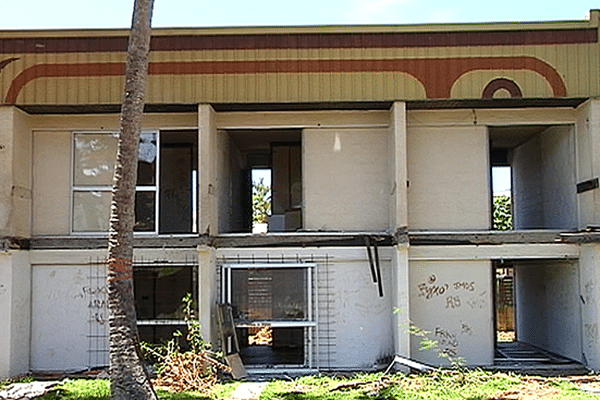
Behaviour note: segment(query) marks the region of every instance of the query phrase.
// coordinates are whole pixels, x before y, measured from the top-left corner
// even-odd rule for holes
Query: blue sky
[[[585,18],[589,10],[600,6],[597,1],[579,0],[548,2],[548,0],[504,0],[500,2],[475,0],[454,1],[426,0],[259,0],[248,1],[230,0],[212,1],[190,0],[155,0],[153,26],[158,27],[180,27],[288,25],[373,24],[408,24],[448,22],[532,21],[555,20],[580,20]],[[124,28],[130,25],[133,0],[0,0],[0,29],[92,28]]]

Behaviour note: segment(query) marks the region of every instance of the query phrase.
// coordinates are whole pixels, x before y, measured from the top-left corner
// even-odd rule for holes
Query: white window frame
[[[71,179],[70,198],[70,225],[70,235],[74,235],[89,236],[108,235],[108,231],[78,231],[74,229],[74,200],[76,192],[90,193],[93,192],[112,192],[112,184],[108,185],[84,186],[75,184],[75,165],[76,161],[75,136],[88,134],[93,135],[110,135],[118,137],[119,132],[113,131],[101,131],[87,130],[85,131],[73,131],[71,137],[71,155],[72,153],[70,181]],[[160,130],[144,130],[141,134],[154,134],[156,138],[157,153],[155,163],[155,183],[153,186],[145,185],[136,185],[136,193],[141,192],[154,192],[155,200],[154,231],[135,231],[133,234],[142,236],[146,235],[157,235],[159,230],[159,202],[160,172],[159,168],[160,162]],[[107,215],[107,220],[111,216]],[[116,153],[115,155],[115,163],[116,161]]]
[[[314,289],[315,288],[313,278],[315,275],[317,264],[313,263],[242,263],[238,264],[224,264],[222,268],[221,281],[221,302],[231,304],[232,297],[231,276],[232,269],[268,269],[272,268],[281,269],[290,268],[297,269],[301,268],[306,270],[306,276],[307,288],[306,293],[307,299],[307,319],[303,321],[291,320],[287,321],[278,320],[274,321],[268,320],[262,320],[239,322],[234,322],[235,328],[248,328],[268,326],[274,328],[306,328],[305,336],[304,367],[295,365],[291,368],[306,370],[314,370],[318,369],[318,355],[315,351],[318,346],[318,333],[317,314],[318,306],[317,302],[318,296]],[[271,372],[275,369],[290,369],[289,365],[275,365],[263,370],[259,367],[249,367],[254,371],[258,373],[262,371],[267,372]]]

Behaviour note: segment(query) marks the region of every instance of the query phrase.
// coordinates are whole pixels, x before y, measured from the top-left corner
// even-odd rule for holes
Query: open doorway
[[[495,285],[495,319],[496,341],[498,343],[512,342],[516,341],[515,312],[514,275],[514,268],[511,262],[498,261],[493,262]]]
[[[577,207],[575,169],[575,150],[574,127],[570,125],[516,125],[489,127],[491,169],[492,181],[498,182],[502,176],[509,177],[510,186],[507,191],[493,186],[493,197],[498,200],[505,195],[504,204],[500,203],[500,209],[511,212],[511,228],[516,230],[537,229],[573,229],[577,227]]]
[[[285,130],[231,130],[221,132],[224,157],[220,173],[223,184],[221,188],[222,204],[228,204],[228,208],[223,208],[220,213],[219,231],[223,233],[247,233],[288,232],[302,229],[302,155],[301,130],[295,129]]]
[[[268,221],[272,214],[271,211],[271,176],[272,172],[270,168],[258,167],[260,168],[253,168],[251,173],[252,185],[252,233],[266,233],[268,230]]]

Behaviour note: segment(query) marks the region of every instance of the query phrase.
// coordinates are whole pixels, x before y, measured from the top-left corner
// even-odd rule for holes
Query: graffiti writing
[[[454,282],[453,286],[456,291],[460,290],[471,291],[471,292],[475,290],[475,282],[471,281],[472,282],[456,281],[458,282]]]
[[[459,342],[455,334],[451,332],[440,327],[436,327],[434,332],[439,348],[441,352],[450,356],[455,356],[458,354],[458,350]]]
[[[486,291],[482,291],[478,296],[471,297],[471,298],[467,300],[467,305],[473,309],[480,309],[484,308],[487,304]]]
[[[429,300],[434,297],[443,295],[448,290],[449,286],[447,283],[440,285],[435,284],[437,279],[435,275],[430,275],[426,283],[422,283],[418,285],[419,293],[419,297],[425,297],[426,300]]]
[[[459,308],[461,305],[460,297],[458,296],[450,296],[446,297],[446,304],[445,308],[453,308],[451,309]]]
[[[461,334],[471,336],[473,333],[472,328],[468,325],[464,323],[462,323],[461,326]]]

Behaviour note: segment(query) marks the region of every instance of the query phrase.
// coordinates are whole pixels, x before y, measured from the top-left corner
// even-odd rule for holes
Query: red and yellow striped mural
[[[335,27],[173,29],[155,29],[152,43],[148,103],[163,104],[293,102],[380,101],[438,99],[469,99],[503,97],[545,98],[562,97],[591,97],[600,95],[599,11],[592,11],[590,20],[565,22],[452,25]],[[0,103],[8,105],[88,105],[119,104],[122,90],[127,30],[99,30],[92,31],[0,31]]]

